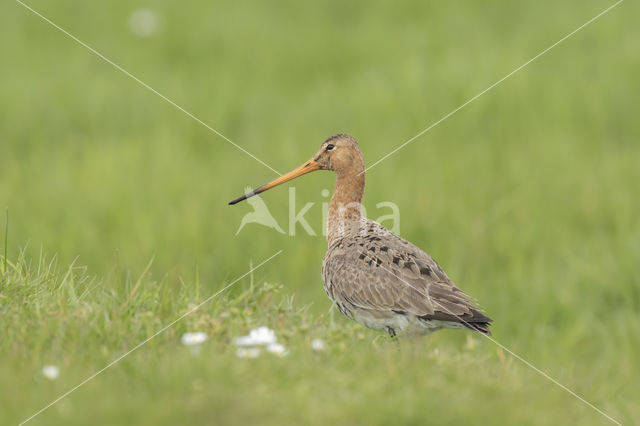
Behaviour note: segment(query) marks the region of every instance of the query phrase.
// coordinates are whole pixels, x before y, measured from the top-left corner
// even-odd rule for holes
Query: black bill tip
[[[243,195],[229,202],[228,205],[234,205],[256,194],[255,193],[254,191],[250,191],[252,192]]]

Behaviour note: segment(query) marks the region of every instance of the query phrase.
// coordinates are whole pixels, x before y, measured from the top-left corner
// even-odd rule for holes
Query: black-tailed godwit
[[[342,314],[369,328],[387,332],[393,337],[400,333],[408,335],[424,335],[443,328],[466,328],[489,335],[490,318],[484,315],[471,299],[451,281],[439,265],[426,253],[416,246],[392,233],[378,223],[363,216],[361,206],[365,184],[365,163],[360,147],[354,138],[345,134],[338,134],[327,139],[312,158],[297,168],[254,190],[230,202],[234,204],[295,178],[316,170],[333,170],[337,176],[334,192],[330,202],[327,226],[327,237],[328,249],[323,261],[322,274],[326,293]]]

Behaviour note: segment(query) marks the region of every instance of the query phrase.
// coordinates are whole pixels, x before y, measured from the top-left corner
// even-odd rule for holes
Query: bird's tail
[[[466,321],[463,321],[463,324],[468,328],[472,330],[477,331],[483,334],[490,336],[491,332],[489,328],[493,320],[479,311],[474,309],[472,318]]]
[[[470,329],[481,333],[486,335],[491,336],[491,332],[489,328],[490,324],[490,320],[486,322],[470,322],[464,323],[465,326]]]

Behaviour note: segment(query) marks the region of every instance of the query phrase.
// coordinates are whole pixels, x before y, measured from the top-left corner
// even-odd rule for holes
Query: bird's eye
[[[328,144],[326,148],[326,150],[328,150],[329,151],[334,149],[335,147],[336,146],[332,144]]]

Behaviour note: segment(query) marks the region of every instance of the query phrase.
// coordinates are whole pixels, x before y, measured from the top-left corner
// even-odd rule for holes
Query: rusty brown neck
[[[363,167],[355,169],[336,171],[337,177],[335,184],[334,192],[330,202],[327,221],[327,241],[330,246],[333,242],[345,236],[359,231],[361,225],[362,213],[362,202],[365,184],[364,164]]]

